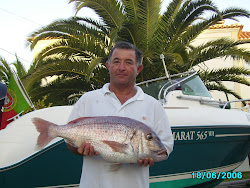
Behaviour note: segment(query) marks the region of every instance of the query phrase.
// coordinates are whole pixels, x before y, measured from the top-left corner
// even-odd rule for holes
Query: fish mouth
[[[167,151],[165,150],[161,150],[159,151],[160,150],[153,152],[157,155],[167,155]]]
[[[156,160],[154,161],[158,162],[156,161],[161,161],[167,159],[168,155],[167,156],[167,152],[164,148],[164,150],[160,150],[156,151],[153,152],[155,156]]]

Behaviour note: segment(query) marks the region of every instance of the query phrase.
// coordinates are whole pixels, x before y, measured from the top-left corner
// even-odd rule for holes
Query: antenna
[[[165,62],[165,56],[162,54],[160,54],[160,58],[162,61],[164,68],[166,76],[169,80],[171,79],[167,70]]]

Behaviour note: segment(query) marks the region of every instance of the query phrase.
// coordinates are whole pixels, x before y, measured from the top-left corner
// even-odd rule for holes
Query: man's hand
[[[147,165],[152,166],[154,165],[154,160],[151,158],[146,158],[142,160],[140,160],[142,159],[138,160],[138,164],[142,166],[149,166]]]
[[[77,150],[80,155],[89,156],[99,155],[99,153],[94,151],[94,147],[89,143],[87,143],[83,142],[79,148]]]

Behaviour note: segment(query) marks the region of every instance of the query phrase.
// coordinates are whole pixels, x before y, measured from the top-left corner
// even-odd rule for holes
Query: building
[[[206,30],[197,37],[194,42],[193,45],[199,45],[205,42],[222,38],[226,38],[234,40],[249,40],[250,38],[250,32],[244,32],[243,29],[244,25],[234,24],[229,25],[225,25],[225,21],[223,20],[217,24],[209,27],[210,28]],[[248,65],[245,61],[241,60],[234,60],[231,58],[216,58],[205,62],[202,68],[211,70],[212,69],[224,68],[237,67],[244,67],[250,69],[250,62]],[[233,90],[239,94],[242,98],[247,99],[245,98],[250,99],[250,87],[240,84],[230,82],[232,83],[225,83],[225,86]],[[213,96],[216,100],[220,99],[224,101],[226,100],[226,97],[224,93],[218,92],[211,92]],[[250,43],[247,44],[241,45],[239,46],[242,48],[246,48],[244,49],[250,50]],[[236,99],[232,96],[228,96],[230,100],[234,100]],[[235,106],[239,107],[241,104],[239,103]],[[247,77],[248,81],[250,81],[250,77]]]

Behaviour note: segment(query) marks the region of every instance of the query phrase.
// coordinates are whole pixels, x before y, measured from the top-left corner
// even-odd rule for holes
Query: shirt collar
[[[138,86],[135,86],[136,90],[137,90],[136,95],[132,98],[135,98],[137,100],[143,100],[144,98],[144,93],[142,89]],[[109,90],[110,83],[106,83],[102,88],[102,91],[104,95],[113,93]]]

